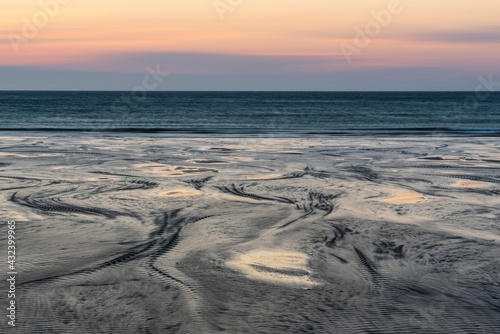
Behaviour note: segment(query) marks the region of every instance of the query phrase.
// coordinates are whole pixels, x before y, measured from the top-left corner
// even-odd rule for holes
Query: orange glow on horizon
[[[67,0],[54,11],[46,24],[41,24],[35,37],[24,38],[22,30],[28,20],[33,24],[34,17],[44,11],[37,2],[22,0],[5,0],[3,4],[6,18],[0,22],[0,29],[4,35],[0,48],[0,66],[69,66],[75,68],[99,58],[120,55],[147,53],[170,53],[174,52],[264,56],[297,56],[310,57],[331,56],[333,61],[344,58],[339,45],[344,42],[353,45],[356,27],[362,29],[374,19],[372,12],[387,11],[389,0],[361,0],[351,3],[328,2],[317,0],[307,2],[286,0],[265,1],[261,0],[244,1],[225,13],[222,22],[211,0],[194,0],[187,2],[152,0],[148,2],[133,0],[114,2]],[[380,32],[370,38],[369,46],[361,48],[353,64],[325,65],[324,70],[347,68],[354,66],[367,67],[406,66],[476,66],[495,64],[500,55],[500,39],[494,41],[494,34],[500,32],[498,21],[500,2],[496,0],[482,0],[464,3],[448,0],[436,1],[426,0],[414,1],[400,0],[401,12],[390,16],[389,24],[380,27]],[[27,42],[18,45],[19,52],[15,53],[8,38],[10,32],[22,37]],[[310,65],[312,71],[322,70],[316,65]],[[87,64],[82,69],[93,68]]]

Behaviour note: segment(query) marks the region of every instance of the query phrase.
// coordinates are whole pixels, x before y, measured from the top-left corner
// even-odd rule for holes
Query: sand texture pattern
[[[97,137],[83,134],[76,136],[54,135],[46,137],[3,136],[0,142],[0,187],[1,245],[6,245],[6,221],[17,220],[18,319],[12,333],[453,333],[499,333],[500,329],[500,146],[496,138],[378,138],[370,137],[217,139],[213,138],[165,138],[151,136]],[[2,321],[0,331],[5,332],[6,321]]]

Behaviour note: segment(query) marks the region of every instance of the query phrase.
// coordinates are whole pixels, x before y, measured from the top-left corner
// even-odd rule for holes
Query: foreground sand
[[[353,138],[291,139],[184,139],[145,137],[93,137],[84,135],[39,137],[3,136],[0,140],[0,215],[3,223],[14,218],[18,225],[18,323],[13,333],[468,333],[500,333],[500,145],[497,138]],[[6,226],[2,224],[1,245],[5,245]]]

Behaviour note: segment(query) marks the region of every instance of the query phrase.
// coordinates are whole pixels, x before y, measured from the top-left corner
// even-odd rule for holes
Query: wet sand
[[[497,138],[376,138],[370,137],[217,139],[203,138],[118,137],[62,136],[2,136],[0,140],[0,188],[1,244],[6,245],[6,220],[17,220],[18,320],[14,333],[493,333],[500,331],[500,145]],[[1,322],[0,329],[3,333],[7,322]]]

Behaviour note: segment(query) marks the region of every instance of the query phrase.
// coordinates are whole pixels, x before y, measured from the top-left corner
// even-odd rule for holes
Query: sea
[[[403,135],[500,136],[500,92],[407,92],[155,92],[28,91],[2,91],[0,95],[0,133],[39,132],[77,132],[88,133],[157,134],[189,136],[195,135],[204,136],[273,136],[336,135]]]

